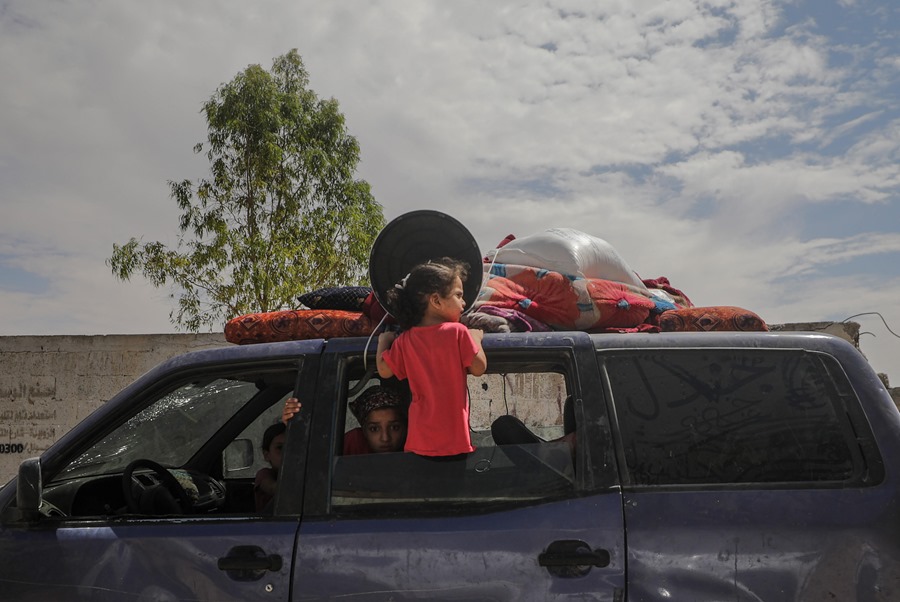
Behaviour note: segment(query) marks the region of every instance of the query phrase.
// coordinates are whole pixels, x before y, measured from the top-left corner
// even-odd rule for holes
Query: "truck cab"
[[[900,465],[900,415],[880,380],[855,348],[837,337],[812,333],[636,333],[534,332],[484,335],[488,372],[468,380],[473,453],[441,463],[406,452],[344,455],[342,438],[357,425],[347,404],[378,381],[372,341],[363,337],[230,346],[177,356],[147,373],[75,427],[40,457],[24,461],[16,478],[0,491],[0,600],[643,600],[894,600],[900,598]],[[263,431],[278,420],[288,397],[301,399],[301,411],[288,422],[277,494],[264,510],[253,506],[254,475],[266,465],[260,448]]]

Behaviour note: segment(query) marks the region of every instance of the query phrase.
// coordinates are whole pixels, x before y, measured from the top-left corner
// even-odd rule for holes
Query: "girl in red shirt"
[[[465,306],[463,285],[468,274],[468,265],[448,257],[415,266],[405,279],[386,292],[387,308],[401,326],[401,333],[386,332],[379,335],[376,362],[379,374],[383,378],[408,379],[412,396],[408,417],[408,433],[404,450],[425,456],[452,456],[473,451],[469,429],[469,404],[466,382],[468,372],[478,377],[485,372],[487,364],[485,354],[481,345],[483,331],[469,329],[459,322]]]

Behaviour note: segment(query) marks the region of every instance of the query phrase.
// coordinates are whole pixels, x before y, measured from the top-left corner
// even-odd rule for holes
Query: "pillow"
[[[684,308],[666,311],[658,316],[660,332],[711,331],[769,331],[766,323],[754,312],[736,306],[709,306]]]
[[[366,298],[372,290],[370,287],[358,286],[347,286],[345,287],[331,287],[319,289],[299,296],[298,301],[309,309],[329,309],[351,311],[360,311]]]
[[[374,323],[362,313],[339,310],[285,310],[263,313],[247,314],[228,321],[225,326],[225,337],[228,342],[239,344],[248,344],[307,339],[361,336],[368,336],[374,329]]]

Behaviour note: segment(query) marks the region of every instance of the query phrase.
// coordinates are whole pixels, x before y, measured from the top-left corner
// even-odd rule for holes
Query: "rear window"
[[[428,458],[404,452],[361,453],[349,450],[334,456],[331,486],[331,507],[335,513],[345,516],[383,516],[386,511],[397,516],[475,514],[581,496],[592,482],[585,467],[590,464],[589,445],[580,446],[581,453],[576,453],[576,434],[578,443],[588,440],[576,418],[578,390],[570,371],[572,362],[554,350],[550,359],[539,361],[531,354],[528,363],[492,356],[487,375],[468,377],[470,405],[469,426],[475,452],[444,458]],[[358,424],[349,417],[337,423],[348,437]],[[356,381],[350,381],[347,390],[355,390]]]
[[[869,432],[857,399],[837,361],[827,355],[796,350],[750,349],[658,349],[650,350],[604,353],[599,357],[607,375],[621,435],[621,444],[631,485],[653,485],[773,483],[842,483],[866,478],[866,463],[857,440],[857,433]]]

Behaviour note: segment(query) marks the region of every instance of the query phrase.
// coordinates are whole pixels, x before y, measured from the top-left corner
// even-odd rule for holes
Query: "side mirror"
[[[251,469],[254,465],[254,447],[253,442],[249,439],[236,439],[224,450],[223,459],[223,476],[227,477],[242,476],[242,473]]]
[[[42,476],[40,459],[36,457],[27,459],[21,462],[18,472],[18,477],[15,484],[16,488],[16,506],[6,508],[3,515],[3,522],[7,524],[11,523],[34,522],[41,516],[39,510],[42,503]]]

